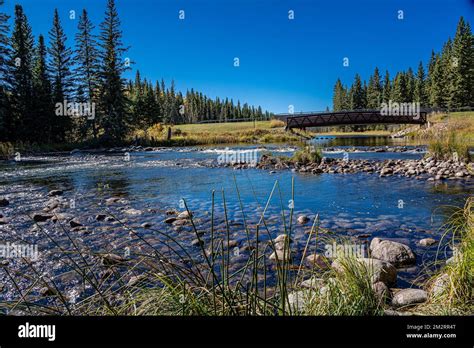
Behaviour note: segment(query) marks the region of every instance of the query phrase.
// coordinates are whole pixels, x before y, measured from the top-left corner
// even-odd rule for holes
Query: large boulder
[[[370,245],[371,257],[377,259],[389,262],[397,267],[402,266],[414,264],[416,259],[415,255],[409,246],[401,243],[387,240],[382,240],[379,238],[374,238]]]
[[[395,307],[402,307],[409,306],[425,302],[427,300],[428,296],[426,291],[419,289],[404,289],[399,291],[393,296],[392,301],[392,305]]]
[[[374,284],[378,282],[382,282],[389,286],[395,284],[397,279],[397,270],[391,263],[384,261],[376,259],[368,258],[359,258],[358,261],[364,264],[368,271],[372,282]],[[344,272],[344,267],[340,260],[337,259],[332,262],[332,268],[338,272]]]

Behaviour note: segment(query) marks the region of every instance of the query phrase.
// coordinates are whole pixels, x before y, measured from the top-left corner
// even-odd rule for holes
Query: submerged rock
[[[371,257],[377,259],[389,262],[395,266],[399,266],[410,265],[415,263],[415,255],[412,251],[409,246],[397,242],[386,240],[382,240],[379,238],[374,238],[370,245]]]
[[[299,217],[298,215],[297,222],[300,224],[306,224],[310,219],[305,215],[300,215]]]
[[[52,197],[55,196],[59,196],[63,194],[63,191],[61,190],[53,190],[49,192],[48,195],[48,196]]]
[[[289,243],[292,243],[292,240],[286,234],[282,234],[278,236],[272,241],[276,250],[282,250],[286,248],[289,248]]]
[[[107,215],[105,214],[97,214],[95,217],[96,220],[98,221],[102,221],[106,219]]]
[[[135,209],[131,208],[132,209],[128,209],[124,211],[125,214],[130,215],[141,215],[143,211]]]
[[[176,217],[169,217],[165,219],[164,222],[168,224],[174,223],[177,219]]]
[[[9,205],[9,201],[5,198],[0,198],[0,207],[5,207]]]
[[[286,250],[280,249],[278,249],[269,256],[269,258],[270,260],[277,261],[277,257],[278,258],[278,262],[287,261],[290,257],[290,252],[287,248]]]
[[[192,217],[192,213],[191,213],[187,211],[182,211],[184,212],[179,213],[177,217],[179,219],[188,219]]]
[[[195,238],[197,239],[194,239],[191,243],[191,245],[196,246],[202,246],[204,245],[204,241],[201,239]]]
[[[419,242],[420,245],[426,247],[426,246],[430,246],[434,244],[436,244],[437,241],[435,239],[431,238],[423,238],[425,239],[421,239]]]
[[[426,291],[419,289],[404,289],[399,291],[393,296],[392,303],[393,307],[401,307],[413,305],[425,302],[427,300],[428,296]]]
[[[81,227],[84,225],[76,218],[75,218],[73,219],[72,219],[69,223],[72,228]]]
[[[102,263],[105,265],[115,265],[123,263],[127,261],[128,260],[119,255],[111,253],[106,254],[102,255]]]
[[[48,220],[53,218],[53,215],[51,214],[46,214],[38,213],[33,215],[33,220],[36,222],[44,222]]]

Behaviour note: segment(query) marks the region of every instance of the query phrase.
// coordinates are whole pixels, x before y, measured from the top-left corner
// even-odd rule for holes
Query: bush
[[[452,131],[446,135],[442,135],[430,141],[428,145],[428,151],[429,155],[437,159],[442,160],[452,159],[455,152],[460,160],[470,160],[469,147],[467,143],[463,139],[459,139],[456,134]]]
[[[308,146],[301,150],[295,152],[291,159],[295,162],[303,164],[318,163],[321,161],[322,157],[321,150],[313,147],[312,146]]]

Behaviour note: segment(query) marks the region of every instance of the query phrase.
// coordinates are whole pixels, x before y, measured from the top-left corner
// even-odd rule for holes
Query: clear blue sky
[[[164,78],[167,83],[173,78],[179,91],[194,88],[209,95],[238,99],[274,112],[286,112],[291,103],[296,111],[322,110],[331,105],[332,87],[339,76],[345,84],[350,84],[357,71],[365,80],[377,65],[383,73],[387,68],[390,72],[417,66],[420,59],[427,63],[432,49],[439,50],[450,35],[454,36],[456,25],[461,15],[473,26],[474,1],[470,0],[323,0],[116,0],[122,24],[125,44],[132,46],[127,55],[135,64],[129,76],[133,76],[138,68],[143,76],[154,80]],[[106,0],[5,0],[7,13],[12,14],[14,3],[22,4],[36,35],[47,33],[51,25],[54,8],[58,8],[70,45],[76,29],[78,16],[85,7],[96,25],[103,19]],[[77,20],[69,20],[69,10],[77,10]],[[185,20],[178,20],[178,10],[185,10]],[[295,20],[288,20],[288,10],[295,10]],[[397,19],[397,10],[404,10],[404,20]],[[349,57],[350,67],[343,67],[343,57]],[[240,59],[240,67],[234,68],[233,61],[236,56]]]

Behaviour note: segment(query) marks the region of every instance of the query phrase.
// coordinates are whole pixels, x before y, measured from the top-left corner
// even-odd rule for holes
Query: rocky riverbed
[[[304,164],[280,157],[263,154],[255,168],[267,170],[291,170],[299,173],[318,174],[326,173],[329,174],[350,174],[363,172],[367,173],[376,174],[383,177],[397,176],[431,181],[444,180],[471,180],[474,172],[473,164],[461,161],[447,160],[437,160],[430,157],[419,160],[387,160],[383,161],[371,160],[355,160],[328,158],[323,158],[320,163],[314,163]],[[231,166],[235,169],[248,169],[256,166],[247,163],[227,163],[223,166]]]

